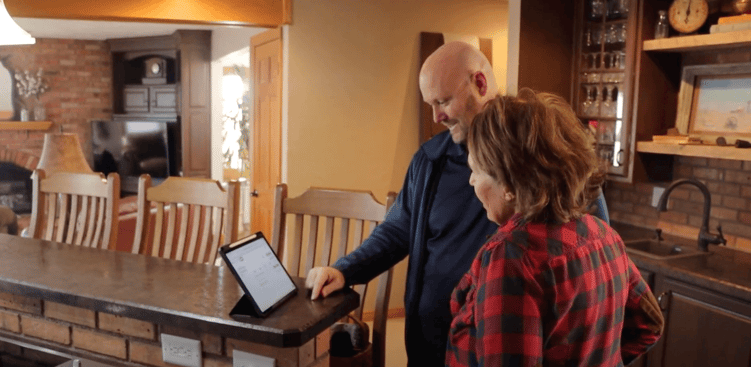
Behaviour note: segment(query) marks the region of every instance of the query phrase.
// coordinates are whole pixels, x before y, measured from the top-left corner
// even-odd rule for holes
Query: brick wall
[[[751,161],[744,161],[687,157],[675,157],[673,179],[696,178],[706,184],[711,194],[710,231],[715,234],[717,225],[721,224],[729,247],[751,252]],[[604,191],[612,220],[653,228],[660,228],[667,233],[693,239],[697,238],[702,219],[703,203],[703,196],[699,190],[693,186],[687,185],[680,186],[671,193],[667,212],[659,213],[651,204],[654,186],[667,187],[670,182],[625,184],[610,181]]]
[[[117,365],[137,365],[167,367],[172,365],[163,362],[159,335],[163,333],[189,338],[201,341],[202,365],[206,367],[232,367],[232,354],[236,350],[275,358],[277,367],[307,367],[328,366],[329,333],[328,329],[299,348],[278,348],[212,334],[183,329],[178,326],[153,323],[43,300],[0,292],[0,334],[16,338],[31,344],[65,352],[74,355]]]
[[[90,121],[97,119],[110,119],[112,114],[112,60],[108,44],[102,41],[69,40],[65,39],[37,39],[37,44],[21,46],[0,46],[0,59],[8,70],[36,72],[39,68],[43,68],[43,77],[50,89],[39,98],[47,110],[47,119],[54,124],[48,131],[0,131],[0,146],[7,150],[16,151],[39,158],[42,149],[44,133],[61,131],[78,134],[85,155],[89,160],[91,155],[90,136]]]

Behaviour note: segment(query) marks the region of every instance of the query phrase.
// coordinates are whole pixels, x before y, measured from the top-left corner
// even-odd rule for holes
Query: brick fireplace
[[[7,69],[13,72],[28,70],[35,73],[39,68],[43,68],[43,78],[50,89],[39,98],[47,110],[47,119],[53,123],[48,131],[0,130],[0,147],[4,148],[0,161],[28,160],[32,157],[40,157],[45,132],[56,132],[77,133],[82,145],[82,149],[87,159],[91,160],[91,121],[99,119],[112,119],[112,58],[107,42],[99,41],[60,39],[38,39],[35,45],[9,46],[0,46],[0,58]],[[19,166],[28,167],[25,161]],[[36,167],[36,162],[31,167]]]
[[[53,124],[48,130],[26,130],[20,125],[19,130],[0,130],[0,162],[9,163],[30,171],[36,168],[42,150],[45,133],[56,132],[77,133],[85,156],[91,163],[91,121],[101,119],[112,119],[112,59],[108,43],[101,41],[58,39],[38,39],[36,44],[19,46],[0,46],[0,59],[8,70],[14,72],[43,70],[43,78],[50,89],[39,98],[46,108],[47,119]],[[10,86],[0,86],[2,93],[10,92]]]

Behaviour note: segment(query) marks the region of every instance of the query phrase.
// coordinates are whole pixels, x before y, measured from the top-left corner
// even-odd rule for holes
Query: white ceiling
[[[106,21],[69,20],[53,19],[22,18],[13,18],[15,22],[34,37],[39,38],[48,38],[94,40],[103,40],[117,38],[170,35],[178,29],[201,29],[212,30],[234,28],[254,29],[246,27],[215,26],[188,24],[161,23],[118,22]]]

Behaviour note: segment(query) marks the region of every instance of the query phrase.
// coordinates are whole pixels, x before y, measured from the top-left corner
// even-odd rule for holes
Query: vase
[[[45,121],[46,119],[46,109],[43,104],[39,103],[37,103],[34,108],[33,111],[33,117],[34,121]]]
[[[19,114],[20,120],[20,121],[24,122],[29,121],[29,112],[27,108],[26,107],[22,107]]]

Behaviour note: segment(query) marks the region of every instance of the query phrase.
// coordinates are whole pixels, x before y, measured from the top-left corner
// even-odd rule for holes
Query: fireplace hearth
[[[32,205],[32,188],[31,171],[13,163],[7,162],[0,162],[0,205],[6,206],[12,209],[18,215],[31,213]]]

